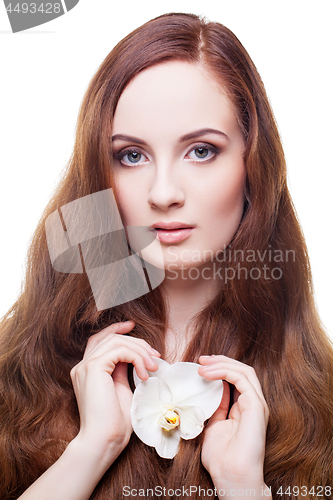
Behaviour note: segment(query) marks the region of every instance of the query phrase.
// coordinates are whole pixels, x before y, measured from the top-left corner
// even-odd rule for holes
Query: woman
[[[332,402],[333,352],[314,309],[306,248],[287,188],[283,151],[262,82],[250,58],[236,37],[226,27],[186,14],[168,14],[148,22],[121,41],[107,57],[90,84],[80,112],[75,149],[67,175],[47,209],[32,244],[24,292],[3,321],[1,340],[1,498],[113,499],[158,494],[155,488],[161,485],[164,497],[189,496],[204,498],[252,495],[279,498],[312,498],[316,495],[331,496],[333,406]],[[162,285],[135,299],[98,311],[86,274],[60,273],[52,268],[44,228],[47,217],[71,201],[111,188],[115,194],[124,227],[138,226],[155,231],[161,247],[165,277]],[[154,356],[173,362],[183,360],[201,363],[199,374],[210,380],[225,380],[222,403],[198,438],[183,442],[173,461],[161,458],[133,434],[129,417],[132,394],[126,373],[134,365],[141,380],[157,369]],[[158,267],[155,250],[147,250],[144,260]]]

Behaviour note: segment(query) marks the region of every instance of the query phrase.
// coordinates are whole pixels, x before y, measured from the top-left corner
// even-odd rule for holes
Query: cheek
[[[243,213],[245,197],[244,192],[245,181],[246,177],[244,168],[243,167],[238,170],[236,175],[230,175],[225,177],[213,187],[210,200],[212,228],[216,229],[218,228],[223,230],[223,235],[229,240],[234,236],[239,224]]]
[[[218,209],[221,214],[231,218],[235,217],[237,218],[242,213],[244,204],[244,181],[241,182],[233,183],[226,185],[220,194],[220,202],[218,205]]]
[[[126,182],[121,182],[121,180],[116,180],[114,188],[116,197],[118,204],[119,209],[123,224],[126,226],[136,225],[136,219],[141,210],[138,210],[138,204],[140,201],[140,195],[139,190],[134,188],[130,183]]]

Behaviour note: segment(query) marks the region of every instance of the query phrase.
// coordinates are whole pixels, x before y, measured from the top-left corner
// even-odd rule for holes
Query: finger
[[[108,336],[96,345],[94,349],[92,349],[88,355],[90,357],[95,357],[108,350],[111,350],[116,347],[122,345],[126,345],[135,350],[139,350],[143,352],[142,349],[144,349],[151,356],[160,357],[160,353],[149,345],[145,340],[129,336],[122,336],[115,334],[110,334]]]
[[[129,388],[128,377],[128,364],[124,362],[119,362],[116,366],[113,372],[112,377],[115,384],[115,385],[120,384],[124,385]]]
[[[233,394],[233,403],[236,403],[237,402],[240,395],[240,393],[235,387]]]
[[[138,375],[142,380],[147,380],[149,377],[148,371],[155,371],[158,369],[158,365],[153,360],[147,352],[143,348],[139,348],[139,352],[128,349],[122,345],[115,353],[116,357],[116,362],[124,362],[133,364]]]
[[[209,422],[215,423],[214,422],[222,420],[226,420],[228,414],[230,398],[230,387],[228,383],[227,382],[223,382],[223,393],[221,402],[218,408],[215,412],[211,418]]]
[[[239,371],[236,371],[227,367],[221,363],[215,366],[203,367],[199,373],[206,378],[210,380],[215,380],[222,379],[234,385],[241,395],[243,395],[242,402],[243,400],[248,410],[253,407],[257,408],[259,401],[261,406],[263,405],[266,413],[266,403],[264,399],[260,397],[252,383],[245,374]]]
[[[213,367],[211,366],[223,363],[223,366],[233,370],[244,374],[250,381],[256,390],[256,391],[263,400],[264,398],[260,382],[253,367],[246,364],[223,355],[219,355],[217,356],[213,355],[211,356],[201,356],[199,359],[199,363],[207,367],[207,371],[209,371],[209,367]]]
[[[102,352],[99,356],[87,358],[78,364],[75,371],[77,376],[81,376],[79,374],[83,373],[83,377],[88,372],[106,372],[112,375],[118,363],[122,362],[134,365],[138,375],[142,380],[146,380],[149,378],[148,371],[157,371],[158,366],[143,348],[141,352],[134,351],[126,345],[119,345],[110,351]]]
[[[105,356],[111,360],[114,358],[114,351],[124,346],[139,355],[144,359],[148,369],[155,372],[158,368],[158,364],[153,361],[152,356],[156,357],[156,351],[149,346],[145,341],[139,342],[137,341],[141,339],[136,339],[132,337],[126,337],[115,335],[111,335],[98,344],[84,359],[84,361],[92,361]]]
[[[247,410],[248,411],[262,412],[266,425],[267,425],[269,417],[269,409],[265,400],[257,391],[245,374],[225,367],[222,369],[210,367],[211,368],[210,372],[201,374],[206,378],[213,380],[222,379],[227,381],[235,386],[237,399],[236,406],[238,405],[241,411]],[[234,408],[235,404],[231,407]]]
[[[127,333],[126,330],[122,331],[120,336],[117,332],[110,330],[107,333],[104,329],[104,331],[99,332],[96,336],[103,332],[103,336],[98,339],[94,339],[88,343],[86,350],[84,354],[84,358],[88,357],[86,356],[96,355],[101,348],[105,350],[105,346],[112,349],[111,341],[116,345],[120,345],[120,343],[127,343],[133,347],[133,343],[140,346],[145,348],[152,356],[160,357],[160,353],[155,349],[150,346],[145,340],[134,337],[128,336],[123,335]]]
[[[113,338],[113,341],[117,342],[118,340],[121,342],[129,342],[133,344],[138,345],[144,348],[152,354],[153,356],[160,357],[161,355],[158,351],[151,346],[148,342],[143,339],[131,336],[123,335],[125,336],[118,336],[117,334],[111,333],[100,342],[100,346],[109,341],[109,339]]]
[[[134,320],[130,320],[125,322],[117,323],[110,325],[97,333],[89,337],[84,355],[84,357],[88,355],[96,346],[108,336],[112,333],[113,334],[117,333],[118,334],[123,335],[130,332],[134,328],[135,324]]]
[[[125,419],[130,414],[129,410],[133,396],[133,394],[130,388],[128,380],[128,364],[123,362],[119,362],[116,366],[112,376],[116,393],[117,393],[119,403],[123,414]]]

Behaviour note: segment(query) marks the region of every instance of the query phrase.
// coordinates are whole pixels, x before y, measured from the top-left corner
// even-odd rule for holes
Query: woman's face
[[[120,98],[115,113],[112,133],[115,189],[124,226],[144,226],[156,236],[162,248],[163,264],[166,271],[188,269],[208,263],[229,244],[239,225],[243,213],[244,199],[245,170],[243,161],[244,139],[236,118],[235,107],[217,83],[200,65],[176,61],[164,63],[144,70],[127,86]],[[159,245],[156,241],[144,253],[144,260],[161,267]]]

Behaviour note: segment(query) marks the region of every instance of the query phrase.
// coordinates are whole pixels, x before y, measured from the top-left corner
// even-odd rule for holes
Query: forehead
[[[125,133],[139,137],[149,135],[153,138],[162,135],[166,138],[179,135],[205,127],[228,129],[229,133],[238,128],[235,106],[227,96],[224,88],[206,71],[202,65],[176,61],[156,65],[140,72],[125,89],[119,100],[114,117],[113,126],[113,134],[120,133]]]

